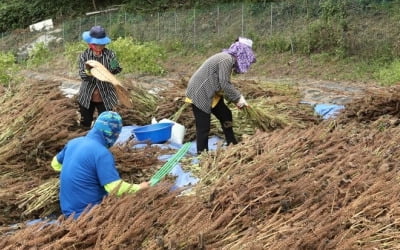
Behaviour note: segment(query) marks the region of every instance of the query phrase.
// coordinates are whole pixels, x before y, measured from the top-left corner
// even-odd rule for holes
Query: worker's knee
[[[232,128],[233,126],[233,122],[231,121],[226,121],[222,122],[222,124],[223,128]]]

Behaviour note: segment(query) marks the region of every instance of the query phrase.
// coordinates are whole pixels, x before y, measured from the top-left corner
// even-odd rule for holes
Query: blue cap
[[[107,147],[111,147],[116,141],[122,129],[122,120],[121,116],[117,113],[112,111],[104,111],[106,112],[102,112],[96,120],[94,124],[93,128],[98,130],[102,132],[103,135],[107,145]]]
[[[111,42],[111,39],[108,37],[107,36],[104,28],[100,26],[94,26],[89,30],[91,31],[87,31],[83,32],[82,37],[84,41],[90,44],[105,45]]]

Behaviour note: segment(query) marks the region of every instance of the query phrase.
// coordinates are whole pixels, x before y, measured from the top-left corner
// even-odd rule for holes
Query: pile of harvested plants
[[[370,92],[366,97],[348,105],[337,119],[319,122],[294,115],[293,104],[281,96],[275,99],[275,106],[290,121],[302,121],[305,126],[290,126],[266,132],[259,130],[243,139],[238,145],[232,145],[197,157],[199,183],[188,192],[172,188],[172,183],[168,179],[151,188],[133,194],[117,197],[110,195],[100,204],[76,220],[61,216],[55,221],[45,221],[6,233],[1,227],[0,249],[32,248],[47,249],[112,249],[117,248],[128,249],[254,249],[395,249],[399,248],[400,204],[399,171],[396,164],[400,161],[400,138],[399,115],[400,95],[398,89]],[[16,113],[31,118],[26,122],[29,129],[23,128],[2,141],[2,146],[12,145],[19,149],[8,154],[2,153],[0,161],[5,165],[0,171],[2,225],[17,220],[16,215],[24,212],[14,206],[19,194],[26,193],[54,177],[46,165],[58,149],[49,145],[47,139],[55,136],[52,129],[47,135],[39,132],[45,122],[59,113],[48,112],[56,107],[45,109],[41,98],[52,101],[44,90],[31,86],[31,91],[41,90],[41,94],[18,107]],[[146,161],[157,154],[151,151],[149,155],[140,155],[133,151],[122,149],[117,156],[120,165],[133,156]],[[26,113],[33,101],[41,112]],[[2,128],[7,128],[6,119],[0,119]],[[60,131],[62,125],[52,122],[52,126],[59,126],[55,131]],[[129,176],[129,168],[125,165],[123,173]],[[131,161],[131,166],[139,165],[140,161]],[[11,211],[13,220],[5,216]],[[26,152],[35,152],[24,159]],[[15,140],[30,142],[24,145]],[[124,158],[126,152],[130,156]]]

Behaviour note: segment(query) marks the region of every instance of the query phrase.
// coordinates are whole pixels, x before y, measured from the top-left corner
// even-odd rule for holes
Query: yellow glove
[[[85,69],[85,72],[87,76],[92,76],[92,75],[89,69]]]

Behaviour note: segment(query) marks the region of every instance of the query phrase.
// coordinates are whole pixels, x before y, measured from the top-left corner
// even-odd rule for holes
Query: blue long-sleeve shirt
[[[68,216],[75,213],[74,217],[77,219],[87,206],[99,204],[107,194],[104,185],[121,179],[115,165],[114,157],[107,147],[102,132],[92,128],[86,136],[73,139],[56,155],[58,161],[62,166],[60,177],[60,192],[59,196],[61,209],[64,215]]]

